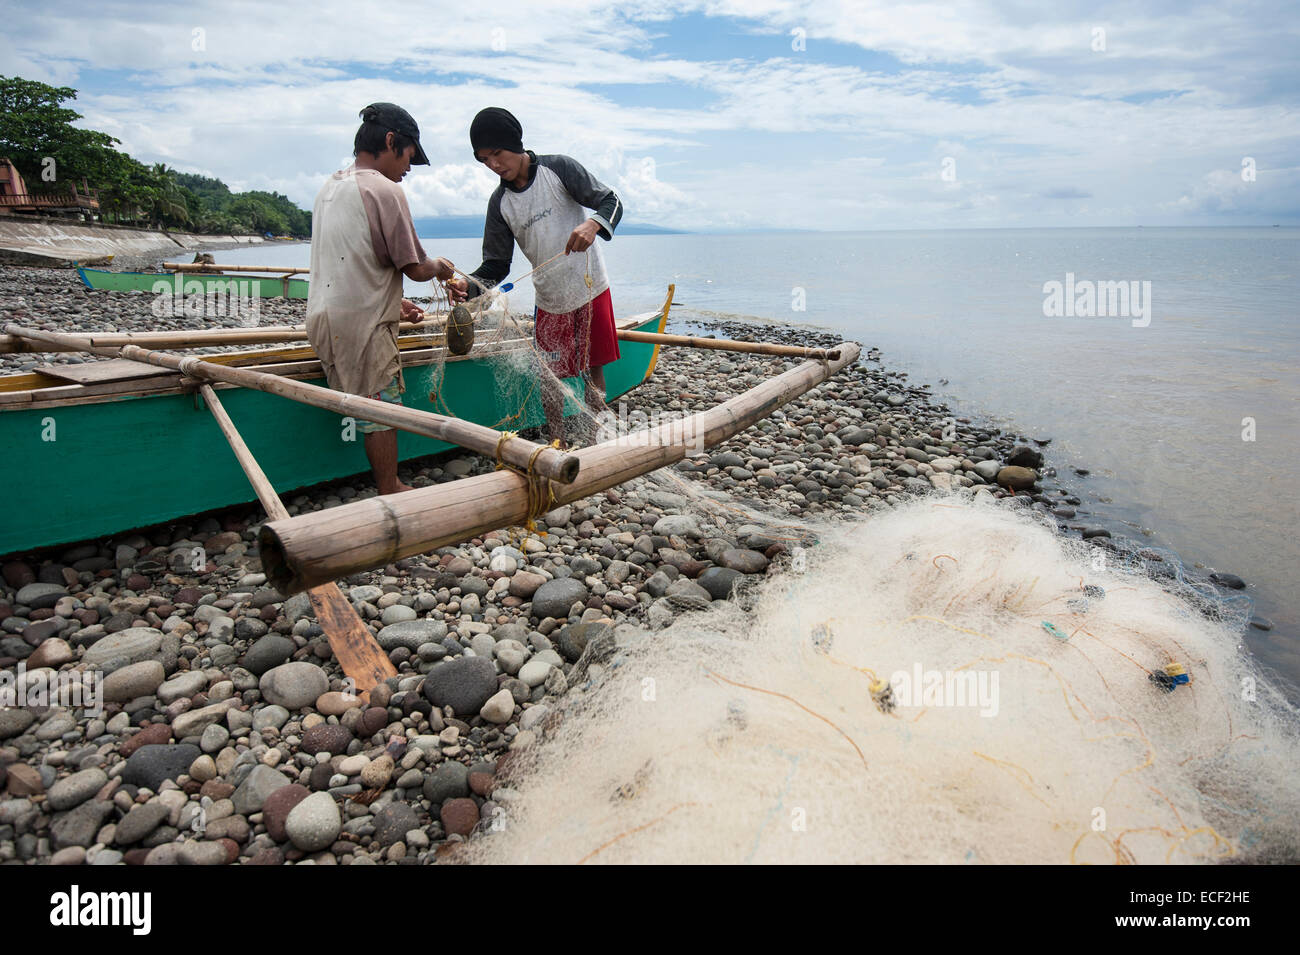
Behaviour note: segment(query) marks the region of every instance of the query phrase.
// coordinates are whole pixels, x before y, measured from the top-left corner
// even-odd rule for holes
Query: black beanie
[[[480,111],[471,123],[470,134],[472,147],[476,160],[479,149],[502,149],[516,153],[524,153],[521,124],[512,114],[503,108],[490,107]]]

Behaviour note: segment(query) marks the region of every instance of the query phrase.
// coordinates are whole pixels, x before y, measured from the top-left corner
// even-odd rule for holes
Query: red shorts
[[[610,293],[607,289],[591,302],[567,313],[557,314],[535,308],[535,333],[537,347],[554,375],[560,378],[572,377],[589,368],[597,368],[617,360],[620,356]]]

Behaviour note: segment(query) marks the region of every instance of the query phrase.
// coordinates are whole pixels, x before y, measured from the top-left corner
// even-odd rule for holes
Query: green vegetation
[[[232,194],[221,180],[177,172],[162,164],[147,166],[115,148],[121,141],[104,133],[72,126],[82,116],[62,104],[77,97],[74,88],[54,87],[16,77],[0,76],[0,157],[9,157],[22,175],[31,194],[67,193],[70,183],[85,181],[98,192],[102,217],[107,221],[209,233],[268,233],[308,237],[311,231],[311,216],[281,194],[256,191]],[[53,169],[53,182],[46,178]]]

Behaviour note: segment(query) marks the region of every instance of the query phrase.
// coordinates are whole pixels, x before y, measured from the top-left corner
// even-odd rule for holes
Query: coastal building
[[[20,173],[9,158],[0,158],[0,215],[29,214],[69,214],[83,217],[89,222],[99,214],[99,204],[97,192],[90,189],[86,180],[82,181],[82,191],[79,193],[75,182],[70,185],[70,194],[42,195],[30,194]]]

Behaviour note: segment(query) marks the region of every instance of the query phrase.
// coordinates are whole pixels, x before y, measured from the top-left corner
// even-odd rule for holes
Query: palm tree
[[[168,169],[164,163],[157,163],[149,171],[149,193],[150,207],[159,228],[164,224],[184,224],[190,221],[189,212],[182,189],[176,179],[173,171]]]

